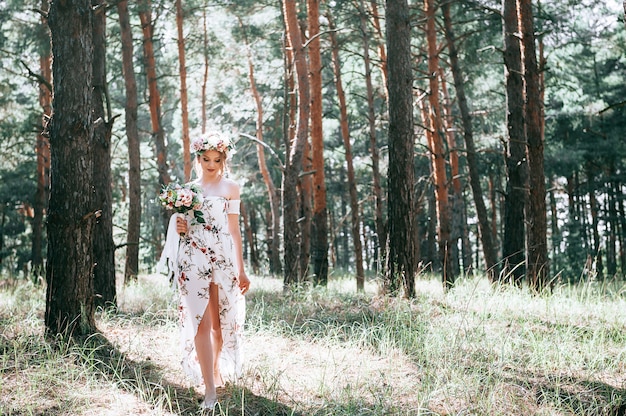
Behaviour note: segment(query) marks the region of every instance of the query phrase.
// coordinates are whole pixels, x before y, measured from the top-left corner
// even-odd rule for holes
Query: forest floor
[[[463,279],[446,295],[436,279],[417,280],[417,297],[411,301],[378,296],[376,283],[369,280],[364,293],[356,294],[353,280],[333,278],[327,289],[311,288],[283,293],[281,279],[255,276],[248,297],[244,378],[219,390],[218,415],[626,415],[626,294],[623,284],[601,285],[594,282],[575,287],[559,286],[552,295],[535,296],[514,287],[493,288],[482,278]],[[144,275],[135,284],[119,288],[119,311],[97,313],[98,334],[80,343],[69,340],[50,340],[44,336],[43,321],[45,290],[25,282],[0,286],[0,415],[197,415],[202,390],[188,385],[179,366],[175,295],[164,276]]]

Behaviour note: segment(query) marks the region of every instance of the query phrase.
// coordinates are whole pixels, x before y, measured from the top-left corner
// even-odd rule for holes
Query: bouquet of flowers
[[[165,186],[159,195],[159,200],[163,206],[178,213],[186,213],[189,211],[193,211],[193,216],[198,223],[205,223],[205,221],[201,209],[201,202],[202,192],[196,185],[190,184],[181,185],[177,183],[172,182]]]

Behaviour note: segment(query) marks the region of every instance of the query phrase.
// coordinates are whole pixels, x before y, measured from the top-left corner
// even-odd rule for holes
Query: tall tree
[[[48,247],[46,279],[47,283],[45,324],[48,331],[54,334],[86,335],[95,332],[92,273],[93,269],[93,232],[96,220],[93,196],[93,142],[92,98],[93,20],[90,0],[75,0],[59,1],[55,0],[51,4],[48,20],[51,34],[54,88],[53,113],[50,125],[51,165],[51,188],[48,213]]]
[[[460,171],[460,161],[457,143],[456,130],[454,126],[452,107],[451,100],[449,95],[445,73],[442,67],[439,67],[439,76],[443,98],[442,108],[443,112],[443,130],[445,138],[445,142],[448,148],[451,183],[451,209],[450,213],[451,223],[450,248],[450,254],[448,258],[453,275],[458,275],[460,263],[458,245],[458,241],[464,241],[466,227],[464,223],[464,204]],[[464,265],[466,266],[472,262],[464,258]]]
[[[204,67],[202,84],[201,91],[201,119],[202,133],[206,133],[207,123],[207,113],[206,109],[207,97],[207,87],[209,67],[209,45],[208,36],[207,17],[206,8],[203,8],[203,61]]]
[[[137,275],[139,262],[139,245],[141,218],[141,175],[140,142],[137,121],[138,117],[137,88],[133,62],[133,44],[127,0],[122,0],[117,5],[120,27],[122,51],[122,69],[125,86],[125,126],[127,139],[129,168],[129,188],[128,192],[129,204],[127,231],[126,256],[124,278],[126,283]]]
[[[182,4],[182,0],[176,0],[176,14],[177,36],[178,55],[179,61],[180,91],[181,106],[182,128],[182,136],[183,158],[185,182],[189,181],[191,177],[191,170],[192,166],[190,149],[189,126],[188,104],[187,83],[187,78],[185,54],[184,21],[184,13]]]
[[[51,114],[52,102],[51,56],[49,35],[47,31],[47,18],[45,14],[49,8],[49,0],[41,0],[41,7],[42,14],[41,21],[39,56],[40,77],[39,86],[39,101],[42,111],[42,123],[40,131],[37,135],[36,142],[37,172],[37,188],[33,205],[32,240],[31,257],[32,275],[35,280],[45,276],[43,253],[43,243],[44,215],[49,193],[50,157],[49,139],[44,133]]]
[[[543,114],[543,104],[541,97],[539,78],[540,72],[537,62],[532,5],[532,0],[519,0],[519,19],[521,23],[522,43],[522,50],[526,97],[524,109],[528,164],[528,175],[529,192],[527,214],[527,264],[528,282],[535,291],[541,291],[550,285],[547,240],[547,213],[544,165]]]
[[[273,180],[267,165],[265,151],[267,145],[264,140],[263,122],[264,112],[261,94],[258,90],[256,82],[252,52],[248,41],[247,36],[242,20],[239,19],[247,52],[248,60],[248,73],[252,95],[254,99],[257,113],[256,124],[256,140],[257,158],[260,172],[266,187],[270,208],[270,217],[268,242],[269,250],[269,269],[271,273],[277,274],[281,272],[282,268],[280,258],[280,199]],[[282,165],[280,169],[285,169]]]
[[[300,209],[298,217],[298,222],[300,230],[299,273],[299,281],[309,281],[309,268],[311,256],[312,208],[313,189],[312,174],[311,143],[306,140],[302,157],[302,172],[299,176],[298,189],[300,197]]]
[[[293,52],[293,59],[297,81],[298,113],[294,143],[290,145],[286,162],[282,189],[283,195],[284,269],[284,284],[288,286],[298,282],[299,249],[300,245],[298,240],[298,215],[299,211],[297,186],[300,173],[302,169],[302,158],[307,139],[310,108],[308,69],[306,54],[299,27],[295,0],[283,0],[283,12],[288,40]]]
[[[433,167],[433,172],[436,200],[438,227],[439,262],[442,266],[442,282],[445,288],[451,287],[454,283],[455,278],[450,259],[451,249],[450,245],[451,233],[448,185],[446,166],[446,150],[443,140],[442,116],[439,95],[439,54],[436,35],[435,8],[434,0],[424,0],[426,19],[426,35],[428,47],[429,98],[430,110],[429,114],[430,134],[426,135],[431,139],[430,146],[430,154]]]
[[[168,171],[167,156],[167,151],[165,143],[165,133],[162,124],[161,98],[157,81],[156,63],[154,50],[153,37],[154,30],[153,26],[151,8],[151,0],[141,0],[138,5],[143,35],[143,52],[145,64],[149,94],[149,99],[151,126],[153,136],[155,144],[157,167],[159,182],[161,187],[169,183],[170,179]],[[161,210],[162,220],[162,230],[164,235],[169,219],[169,213],[164,209]]]
[[[414,153],[412,85],[413,81],[411,59],[410,30],[411,26],[409,8],[406,0],[386,0],[386,19],[387,23],[386,40],[388,56],[389,136],[388,214],[389,225],[387,265],[385,276],[385,290],[389,293],[396,293],[404,286],[404,295],[412,298],[415,294],[415,277],[417,270],[417,249],[414,217],[413,213],[414,201],[413,195],[414,175],[413,157]]]
[[[104,0],[92,0],[92,5],[94,12],[93,37],[93,102],[94,136],[93,145],[94,193],[96,208],[100,213],[93,237],[94,263],[94,290],[95,296],[94,303],[98,306],[116,306],[115,247],[113,236],[112,182],[111,167],[111,132],[114,120],[111,116],[111,110],[108,96],[106,78],[106,10]]]
[[[353,240],[355,259],[357,291],[364,291],[364,282],[363,251],[360,230],[360,226],[361,222],[359,212],[359,208],[355,175],[349,126],[347,107],[341,74],[341,63],[339,59],[339,48],[335,33],[335,26],[331,15],[328,12],[327,16],[329,23],[333,65],[335,77],[335,81],[339,104],[341,133],[345,151],[345,158],[347,167],[349,196],[351,213],[351,232]]]
[[[358,4],[360,19],[360,28],[362,36],[363,48],[363,58],[366,87],[368,115],[368,125],[369,141],[372,164],[372,190],[375,202],[374,210],[375,216],[375,224],[378,247],[379,263],[385,256],[386,231],[383,216],[383,203],[380,172],[380,156],[376,131],[376,120],[374,103],[375,101],[369,50],[370,46],[369,43],[370,35],[367,29],[367,18],[363,0],[359,0]],[[372,8],[374,26],[378,34],[380,27],[375,0],[371,2]],[[383,42],[379,44],[379,58],[386,60],[386,54]],[[385,84],[387,79],[386,62],[383,61],[381,71]]]
[[[377,0],[370,0],[370,11],[372,22],[376,35],[379,62],[381,73],[383,93],[387,99],[387,81],[388,77],[387,64],[387,54],[385,48],[385,41],[380,22],[380,16],[378,10]]]
[[[520,285],[525,274],[525,206],[527,198],[527,175],[526,142],[524,128],[524,88],[522,75],[521,46],[519,34],[518,15],[516,0],[503,0],[504,63],[506,90],[506,106],[507,142],[506,153],[507,181],[505,198],[504,227],[504,234],[502,246],[503,266],[501,280],[510,280]]]
[[[477,216],[479,232],[487,274],[492,283],[498,275],[497,250],[492,235],[487,211],[480,182],[480,176],[472,124],[472,118],[465,90],[464,76],[459,61],[455,35],[450,14],[450,3],[443,1],[442,6],[445,34],[448,45],[449,58],[455,86],[457,100],[460,113],[466,150],[466,158],[469,175],[469,180]]]
[[[324,150],[324,145],[322,123],[323,118],[322,95],[322,64],[319,35],[320,31],[319,22],[319,0],[307,0],[308,26],[310,39],[308,48],[311,97],[311,134],[313,186],[312,241],[311,240],[314,278],[317,284],[326,285],[328,277],[328,224]]]

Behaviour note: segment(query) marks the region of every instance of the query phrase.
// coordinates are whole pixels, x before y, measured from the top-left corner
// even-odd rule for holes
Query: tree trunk
[[[592,241],[591,256],[595,264],[596,278],[600,280],[604,280],[604,269],[601,246],[599,228],[598,210],[599,210],[595,192],[596,184],[592,168],[589,163],[586,168],[587,172],[588,193],[589,199],[589,205],[591,217],[591,234],[593,239]]]
[[[415,294],[415,279],[417,268],[417,257],[415,225],[413,211],[414,206],[413,199],[414,173],[413,159],[414,151],[412,77],[410,33],[411,23],[407,0],[387,0],[386,19],[387,23],[386,40],[388,55],[389,137],[388,211],[388,236],[387,265],[384,284],[386,293],[398,293],[402,283],[404,287],[404,296],[412,298]]]
[[[152,134],[155,142],[157,168],[160,188],[166,185],[170,182],[168,170],[167,157],[167,152],[165,141],[164,132],[161,121],[162,116],[161,107],[161,98],[157,83],[156,63],[155,59],[153,41],[153,28],[151,16],[151,0],[141,0],[139,3],[139,15],[142,27],[143,37],[143,52],[145,63],[149,96],[150,114]],[[166,231],[169,220],[170,214],[167,210],[161,208],[162,231],[164,236]]]
[[[450,213],[451,221],[450,250],[449,262],[452,274],[455,276],[459,275],[460,264],[458,244],[461,240],[463,235],[463,227],[464,213],[461,178],[460,173],[459,159],[456,141],[456,137],[451,102],[448,92],[445,76],[443,69],[439,67],[439,75],[444,102],[442,107],[443,111],[443,130],[449,155],[449,162],[452,188],[451,209]]]
[[[312,200],[313,194],[311,172],[312,167],[311,162],[311,146],[307,139],[304,148],[302,162],[302,173],[299,178],[300,212],[298,220],[300,231],[300,237],[299,276],[298,280],[301,282],[308,281],[311,247],[311,226]]]
[[[139,245],[142,205],[141,204],[141,173],[140,142],[137,121],[138,117],[137,88],[133,62],[133,44],[127,0],[122,0],[117,6],[119,18],[122,50],[122,66],[125,85],[125,127],[128,145],[129,171],[128,176],[129,190],[128,194],[129,204],[126,244],[126,253],[124,277],[125,284],[138,275],[139,255]]]
[[[616,196],[616,201],[615,202],[617,206],[616,209],[619,215],[617,217],[615,221],[616,225],[616,230],[619,230],[618,234],[620,267],[622,273],[622,277],[626,276],[626,210],[624,207],[624,198],[620,197],[616,195],[623,195],[621,182],[618,180],[613,181],[614,189],[613,191]]]
[[[54,91],[53,114],[50,125],[51,165],[51,189],[48,213],[48,246],[46,279],[47,283],[45,323],[47,329],[51,334],[86,335],[95,332],[93,293],[93,233],[96,220],[93,196],[93,155],[92,84],[93,20],[90,0],[69,0],[65,2],[52,1],[48,18],[52,43]]]
[[[380,61],[380,66],[383,90],[383,93],[388,102],[388,92],[386,87],[388,81],[387,58],[385,47],[385,41],[380,22],[380,18],[378,10],[377,0],[370,0],[370,11],[373,25],[375,29],[377,37],[378,51],[378,57]]]
[[[319,34],[319,0],[307,0],[308,24],[310,41],[309,42],[309,62],[311,97],[311,133],[313,184],[312,238],[311,242],[313,263],[314,282],[324,286],[328,283],[328,221],[325,170],[324,145],[322,123],[323,117],[322,96],[322,67]]]
[[[265,145],[263,133],[263,120],[264,112],[262,102],[262,98],[257,88],[254,73],[254,66],[251,51],[246,37],[244,36],[248,55],[249,77],[251,91],[256,104],[257,116],[256,122],[257,158],[260,172],[263,178],[267,191],[270,207],[270,211],[271,215],[269,239],[268,243],[269,247],[269,271],[273,274],[277,274],[281,273],[282,269],[280,258],[280,203],[274,183],[267,166],[265,152]],[[240,19],[240,25],[243,25]]]
[[[527,262],[529,283],[535,291],[540,292],[547,288],[552,288],[553,282],[549,281],[549,266],[547,242],[547,227],[546,194],[544,167],[544,139],[542,135],[543,115],[543,104],[540,91],[539,76],[540,70],[537,63],[532,6],[532,0],[518,0],[522,35],[522,54],[524,65],[526,103],[524,112],[525,118],[529,182],[529,192],[527,216]]]
[[[94,10],[93,43],[94,47],[93,58],[93,104],[94,132],[93,151],[94,193],[96,208],[100,213],[94,232],[93,243],[94,264],[94,302],[96,306],[107,307],[116,307],[115,244],[113,238],[113,224],[111,158],[111,132],[114,120],[110,116],[111,112],[108,97],[106,79],[106,9],[102,0],[91,0]],[[105,104],[108,110],[105,113]]]
[[[299,228],[297,215],[299,211],[297,189],[299,175],[302,169],[302,157],[308,134],[308,123],[310,112],[310,100],[306,52],[302,40],[298,23],[295,0],[283,0],[283,10],[287,33],[293,52],[298,94],[298,120],[296,126],[295,142],[290,146],[283,179],[283,185],[284,251],[284,265],[285,269],[284,284],[288,286],[298,282],[299,237],[298,232]]]
[[[244,230],[244,234],[248,243],[249,251],[249,261],[252,266],[254,273],[258,275],[259,267],[259,261],[254,238],[252,226],[251,225],[252,221],[249,214],[245,203],[240,203],[241,218]]]
[[[332,59],[335,77],[335,83],[339,102],[341,134],[344,146],[347,169],[351,216],[351,233],[353,240],[355,259],[357,291],[364,291],[364,285],[363,251],[360,230],[360,224],[359,209],[354,167],[353,163],[352,148],[350,140],[349,124],[345,94],[343,88],[341,73],[341,64],[339,58],[339,48],[334,30],[334,24],[329,13],[328,13],[332,55]]]
[[[188,182],[191,178],[192,162],[190,148],[189,125],[188,107],[187,80],[185,53],[185,42],[183,30],[184,28],[184,13],[182,5],[182,0],[176,0],[177,41],[179,62],[180,90],[182,125],[182,137],[183,159],[185,182]]]
[[[608,228],[608,240],[606,244],[606,264],[608,277],[612,279],[616,277],[617,271],[617,242],[619,230],[619,225],[617,211],[617,196],[615,192],[616,186],[615,188],[616,181],[612,179],[606,184],[607,192],[607,198],[606,203],[608,206],[608,217],[606,221]],[[612,161],[609,167],[608,175],[613,178],[617,177]]]
[[[372,80],[371,67],[369,52],[369,36],[366,24],[367,20],[363,0],[359,0],[360,26],[362,32],[365,76],[368,108],[368,127],[370,150],[372,161],[372,187],[375,203],[374,211],[375,215],[375,222],[377,241],[377,258],[379,262],[384,261],[385,253],[386,231],[383,216],[383,202],[379,163],[380,159],[376,133],[376,121],[374,103],[375,100]],[[380,32],[380,25],[378,21],[378,15],[375,1],[372,1],[372,7],[375,29]],[[379,44],[379,53],[381,59],[386,59],[384,44]],[[384,60],[382,69],[383,74],[383,81],[386,86],[386,62]]]
[[[37,188],[33,204],[34,212],[32,224],[31,273],[33,280],[37,283],[45,277],[43,252],[44,216],[49,194],[50,156],[50,146],[48,138],[43,132],[46,127],[51,114],[52,100],[52,86],[50,42],[47,32],[42,30],[46,39],[41,39],[41,46],[39,59],[41,79],[45,82],[39,82],[39,103],[42,109],[42,123],[41,130],[38,134],[36,140],[37,176]],[[42,0],[41,10],[47,12],[49,8],[49,0]],[[42,28],[47,26],[46,17],[42,16],[41,21]]]
[[[505,49],[504,56],[506,87],[507,129],[507,147],[505,156],[507,171],[507,187],[505,199],[504,234],[502,250],[504,268],[500,280],[510,280],[520,285],[525,274],[525,222],[524,209],[527,199],[527,179],[526,142],[524,130],[524,103],[520,39],[519,38],[518,14],[515,0],[503,0],[503,24]]]
[[[207,84],[208,80],[209,60],[208,52],[209,48],[207,22],[206,7],[203,10],[203,48],[204,68],[202,85],[201,90],[201,106],[202,134],[206,133],[207,124],[206,97]]]
[[[478,163],[476,157],[476,148],[474,143],[472,121],[464,86],[464,77],[459,62],[454,32],[450,15],[450,6],[448,2],[442,2],[445,32],[449,50],[451,68],[455,85],[457,99],[460,111],[466,149],[466,156],[472,193],[478,219],[478,225],[487,275],[492,283],[498,275],[497,256],[496,245],[492,237],[487,210],[485,204],[481,187]]]
[[[434,0],[425,0],[424,4],[426,17],[426,35],[428,48],[429,96],[430,110],[429,114],[431,130],[431,137],[430,154],[432,163],[437,207],[439,253],[442,268],[442,281],[444,288],[448,289],[454,284],[455,278],[451,265],[450,256],[451,249],[449,196],[448,195],[448,183],[446,171],[446,151],[442,137],[443,133],[441,112],[439,98],[439,84],[438,80],[439,68],[439,60],[436,33]]]

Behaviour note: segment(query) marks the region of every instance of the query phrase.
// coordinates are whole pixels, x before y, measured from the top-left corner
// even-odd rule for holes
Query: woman
[[[231,146],[230,141],[219,133],[210,133],[192,140],[191,150],[195,157],[198,177],[193,183],[202,193],[201,200],[204,223],[199,222],[193,214],[175,214],[176,221],[175,230],[180,236],[176,259],[172,264],[175,270],[180,299],[179,308],[183,354],[182,365],[188,376],[195,382],[205,382],[205,395],[201,408],[213,409],[217,402],[216,388],[224,385],[223,375],[237,377],[241,369],[242,332],[245,315],[245,301],[243,296],[249,288],[250,282],[244,270],[241,235],[238,221],[240,200],[240,189],[237,183],[224,177],[226,163]]]

